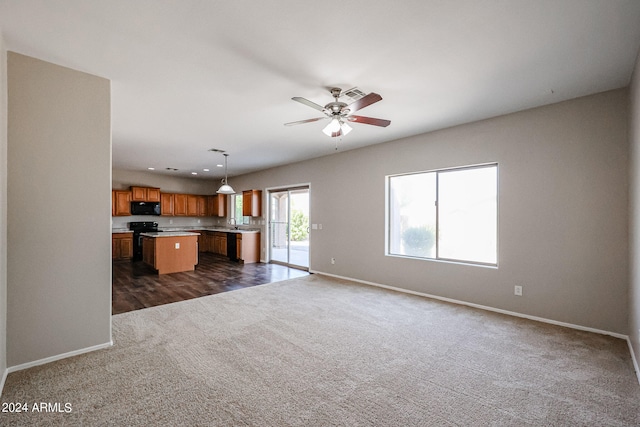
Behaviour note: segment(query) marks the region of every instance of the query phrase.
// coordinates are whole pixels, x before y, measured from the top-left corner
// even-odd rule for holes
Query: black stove
[[[133,254],[132,261],[142,260],[142,238],[140,234],[146,232],[155,232],[159,231],[157,222],[144,221],[140,222],[129,222],[129,229],[133,231]]]

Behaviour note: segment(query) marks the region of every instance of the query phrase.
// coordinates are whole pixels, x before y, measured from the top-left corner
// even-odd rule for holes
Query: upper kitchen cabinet
[[[174,209],[173,214],[176,216],[187,216],[187,195],[185,194],[174,194]]]
[[[112,190],[112,216],[130,216],[131,214],[130,206],[131,198],[131,192],[122,190]]]
[[[143,187],[131,186],[132,201],[151,202],[161,202],[161,194],[159,188]]]
[[[187,200],[187,216],[198,216],[198,208],[197,197],[198,196],[190,194],[186,196]]]
[[[170,193],[160,193],[160,198],[161,216],[174,216],[174,194]]]
[[[262,203],[262,190],[247,190],[242,192],[242,210],[243,216],[259,217],[262,216],[262,211],[261,207]]]
[[[206,211],[207,205],[206,200],[206,196],[186,194],[187,200],[187,216],[206,216],[207,212]]]
[[[227,214],[227,196],[223,194],[214,194],[216,195],[207,196],[207,207],[208,215],[216,217],[225,217]]]

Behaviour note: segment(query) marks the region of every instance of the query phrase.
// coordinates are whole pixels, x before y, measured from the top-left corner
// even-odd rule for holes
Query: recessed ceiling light
[[[192,175],[197,175],[197,172],[191,172]]]
[[[220,167],[224,167],[224,165],[222,164],[218,164],[215,166]]]
[[[208,172],[211,170],[207,169],[203,169],[204,172]]]
[[[155,170],[155,168],[153,167],[148,167],[148,170]]]

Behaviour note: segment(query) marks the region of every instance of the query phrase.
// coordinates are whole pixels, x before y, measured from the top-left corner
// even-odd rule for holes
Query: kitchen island
[[[146,232],[140,234],[142,237],[142,243],[143,261],[158,271],[158,274],[166,274],[187,271],[193,271],[198,262],[198,239],[199,233],[191,232]]]
[[[203,252],[226,256],[234,261],[247,264],[260,262],[260,230],[256,229],[219,227],[208,227],[191,228],[186,229],[175,227],[171,227],[161,228],[165,232],[174,232],[174,231],[199,233],[198,244],[198,251]]]

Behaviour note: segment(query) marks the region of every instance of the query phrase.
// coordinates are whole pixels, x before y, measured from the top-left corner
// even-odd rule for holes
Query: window
[[[243,217],[242,207],[243,203],[243,198],[241,193],[232,195],[231,212],[231,218],[235,220],[235,225],[249,224],[248,217]]]
[[[387,177],[388,189],[388,204],[389,208],[387,222],[388,241],[387,254],[393,255],[484,264],[497,265],[497,164],[486,165],[392,176]]]

